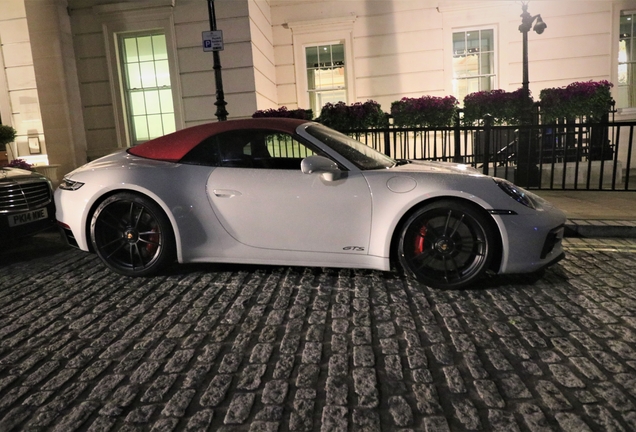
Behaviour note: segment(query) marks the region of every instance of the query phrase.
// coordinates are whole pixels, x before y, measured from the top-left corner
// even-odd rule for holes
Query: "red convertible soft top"
[[[273,130],[293,134],[298,126],[307,122],[307,120],[284,118],[259,118],[253,119],[233,120],[206,124],[190,127],[149,141],[129,149],[128,153],[141,157],[172,162],[178,162],[192,149],[206,138],[227,131],[247,129],[262,129]]]

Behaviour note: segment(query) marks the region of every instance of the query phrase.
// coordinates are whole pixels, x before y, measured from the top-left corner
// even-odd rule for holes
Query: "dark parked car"
[[[38,173],[22,169],[7,167],[0,167],[0,243],[39,232],[53,226],[55,222],[55,210],[51,183],[46,177]]]

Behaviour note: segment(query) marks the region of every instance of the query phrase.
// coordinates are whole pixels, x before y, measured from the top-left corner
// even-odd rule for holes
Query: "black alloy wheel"
[[[175,244],[173,231],[169,220],[161,208],[153,201],[146,197],[136,194],[122,192],[109,197],[98,206],[93,215],[90,228],[90,234],[93,248],[107,267],[120,274],[128,276],[148,276],[156,273],[174,259]]]
[[[408,275],[431,287],[447,289],[456,289],[466,287],[482,276],[488,269],[492,260],[495,239],[488,215],[469,204],[465,204],[458,201],[444,200],[424,206],[409,217],[402,230],[398,245],[398,256],[400,264]]]

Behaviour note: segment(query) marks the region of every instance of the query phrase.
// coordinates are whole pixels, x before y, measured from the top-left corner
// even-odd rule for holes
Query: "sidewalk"
[[[573,237],[607,237],[636,238],[636,192],[606,191],[590,191],[535,190],[531,191],[547,200],[563,211],[568,219],[566,225],[566,236]]]

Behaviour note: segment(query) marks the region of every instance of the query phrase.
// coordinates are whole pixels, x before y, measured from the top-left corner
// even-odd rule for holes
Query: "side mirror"
[[[301,171],[305,174],[319,173],[325,181],[330,181],[339,180],[341,172],[336,163],[323,156],[314,155],[303,159],[301,162]]]

